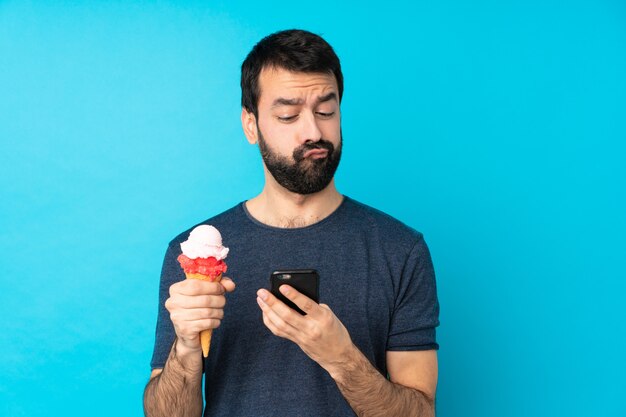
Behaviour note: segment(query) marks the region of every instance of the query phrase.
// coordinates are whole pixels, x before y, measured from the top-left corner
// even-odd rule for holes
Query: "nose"
[[[304,112],[301,117],[302,124],[301,129],[300,139],[301,143],[312,142],[317,142],[322,138],[322,134],[318,124],[318,120],[314,117],[316,116],[311,112]]]

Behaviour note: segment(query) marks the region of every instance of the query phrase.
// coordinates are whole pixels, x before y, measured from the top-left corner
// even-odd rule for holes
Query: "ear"
[[[242,108],[241,118],[242,126],[245,136],[250,144],[256,144],[258,140],[257,123],[254,114],[250,112],[246,109]]]

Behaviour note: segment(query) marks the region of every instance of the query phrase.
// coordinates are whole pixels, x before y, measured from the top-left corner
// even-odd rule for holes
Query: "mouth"
[[[304,153],[303,158],[307,158],[318,159],[324,158],[329,155],[328,154],[328,150],[326,149],[317,148],[315,149],[311,149]]]

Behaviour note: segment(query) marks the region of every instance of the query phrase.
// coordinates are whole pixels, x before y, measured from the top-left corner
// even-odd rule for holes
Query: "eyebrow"
[[[320,97],[316,100],[316,104],[318,104],[329,101],[333,100],[337,101],[337,96],[335,92],[330,92],[332,93],[327,94],[324,96]]]
[[[279,97],[273,101],[271,107],[284,106],[293,106],[302,105],[304,102],[304,100],[300,98],[294,99],[290,99]],[[316,105],[325,102],[333,100],[337,101],[337,96],[335,92],[330,92],[332,93],[327,94],[316,99]]]
[[[282,98],[278,98],[273,101],[273,102],[271,107],[284,106],[294,106],[303,104],[303,100],[301,99],[292,99]]]

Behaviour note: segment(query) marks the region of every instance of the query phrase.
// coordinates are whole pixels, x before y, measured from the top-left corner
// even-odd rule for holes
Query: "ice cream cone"
[[[212,334],[212,330],[210,329],[208,330],[204,330],[200,333],[200,337],[203,354],[204,357],[207,358],[209,353],[210,345]],[[196,279],[206,281],[216,282],[220,282],[222,278],[222,273],[214,277],[197,273],[185,273],[187,279]]]
[[[213,282],[220,282],[222,278],[222,273],[226,272],[227,266],[224,261],[230,249],[224,246],[223,247],[221,233],[213,226],[203,224],[196,227],[190,232],[188,239],[180,244],[182,252],[177,259],[184,271],[187,279],[194,279]],[[200,333],[201,344],[204,358],[208,357],[212,333],[212,330],[205,330]]]

